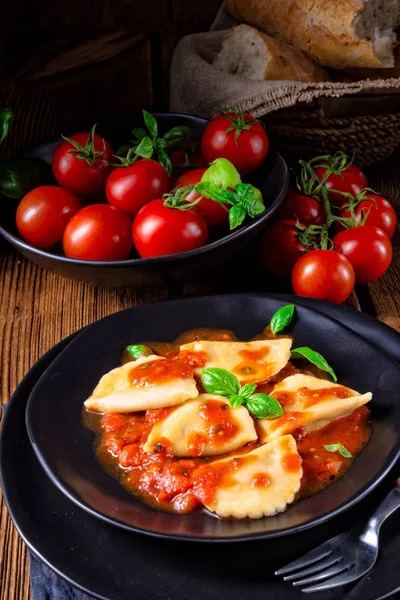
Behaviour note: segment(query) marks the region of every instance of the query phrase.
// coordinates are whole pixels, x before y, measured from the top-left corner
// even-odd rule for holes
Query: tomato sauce
[[[237,469],[253,459],[248,453],[259,446],[260,442],[252,442],[240,449],[225,455],[204,457],[199,456],[205,440],[195,436],[191,441],[194,458],[179,458],[172,455],[170,442],[163,438],[154,445],[155,453],[145,453],[142,448],[154,424],[161,419],[165,419],[176,407],[129,414],[100,414],[84,411],[84,424],[97,433],[96,452],[99,460],[106,470],[131,492],[158,509],[180,513],[189,513],[201,509],[204,504],[211,504],[219,484],[228,485]],[[293,432],[302,461],[303,475],[297,499],[309,496],[321,490],[342,476],[350,467],[354,459],[369,441],[371,429],[368,423],[369,410],[363,406],[349,415],[335,420],[319,430],[307,432],[300,427]],[[227,341],[236,339],[232,332],[201,329],[184,333],[174,344],[148,343],[154,351],[168,358],[164,361],[155,361],[148,367],[141,369],[146,363],[132,368],[131,376],[137,385],[148,386],[171,379],[171,372],[175,376],[190,377],[195,368],[204,365],[207,357],[203,353],[179,352],[179,345],[200,339],[223,339]],[[234,437],[238,426],[232,418],[226,404],[217,400],[209,400],[201,406],[200,413],[207,423],[208,441],[217,446]],[[269,393],[279,381],[300,371],[290,363],[282,371],[257,387],[257,392]],[[271,483],[267,473],[257,473],[249,484],[254,488],[265,488]],[[350,459],[342,457],[338,452],[330,453],[323,446],[338,443],[346,447],[354,457]],[[300,458],[296,454],[286,456],[284,465],[287,470],[297,470]],[[315,395],[328,393],[323,389],[304,392],[310,396],[310,407],[316,399]],[[282,416],[296,426],[296,412]],[[348,389],[340,387],[336,393],[338,398],[347,397]],[[272,337],[267,329],[262,339]],[[231,456],[235,456],[234,460],[222,461]],[[279,401],[286,402],[282,396]]]

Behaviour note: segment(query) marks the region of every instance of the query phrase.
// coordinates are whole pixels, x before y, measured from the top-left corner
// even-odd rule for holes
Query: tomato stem
[[[226,111],[222,111],[222,114],[230,121],[231,125],[225,132],[227,134],[231,132],[231,131],[235,131],[235,140],[237,144],[240,135],[242,131],[247,130],[251,130],[251,125],[258,122],[258,120],[254,118],[246,120],[244,116],[244,111],[236,107],[228,105],[227,108],[228,112]],[[230,115],[229,112],[235,113],[235,116]]]
[[[95,151],[95,130],[97,125],[95,124],[92,128],[91,132],[89,133],[88,140],[85,146],[83,146],[74,140],[63,135],[61,135],[62,138],[73,146],[75,148],[68,151],[69,154],[73,154],[75,159],[80,160],[84,160],[91,166],[93,166],[97,158],[104,155],[106,151],[106,144],[103,138],[103,151]]]

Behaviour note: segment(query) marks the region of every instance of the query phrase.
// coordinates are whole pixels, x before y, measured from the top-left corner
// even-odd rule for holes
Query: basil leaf
[[[275,334],[281,331],[285,328],[291,323],[293,316],[295,307],[292,303],[291,305],[287,305],[281,308],[275,313],[271,319],[270,323],[270,327],[271,331]]]
[[[245,402],[245,398],[243,396],[239,395],[234,395],[229,397],[229,402],[233,409],[241,405]]]
[[[167,142],[164,140],[160,138],[156,140],[155,140],[154,144],[157,149],[161,150],[165,150],[167,147]]]
[[[153,115],[147,111],[143,110],[143,113],[144,121],[149,131],[151,136],[154,140],[157,138],[158,134],[158,127],[157,122]]]
[[[343,457],[348,458],[352,458],[353,456],[346,447],[339,443],[336,444],[324,445],[324,448],[328,451],[333,453],[335,452],[339,452]]]
[[[224,369],[210,367],[202,370],[201,379],[203,386],[208,393],[224,396],[232,396],[239,395],[240,389],[240,384],[238,378],[230,372]]]
[[[251,187],[253,191],[253,195],[250,200],[251,204],[251,209],[255,217],[264,213],[266,209],[261,192],[257,187],[251,186]]]
[[[329,373],[332,377],[335,382],[337,381],[337,376],[332,368],[321,354],[313,350],[308,347],[300,347],[292,350],[291,354],[291,358],[296,359],[300,358],[304,358],[308,360],[322,370]]]
[[[258,393],[252,395],[246,402],[246,407],[248,411],[260,419],[269,418],[275,418],[280,416],[283,414],[283,410],[279,402],[274,398],[268,395],[262,393]]]
[[[218,185],[208,182],[202,182],[195,185],[195,192],[196,192],[205,197],[213,200],[222,204],[226,203],[235,204],[237,203],[237,197],[235,193],[229,190],[225,190]]]
[[[141,357],[144,356],[148,356],[152,354],[153,354],[152,350],[148,347],[144,345],[128,345],[127,349],[131,356],[136,360]]]
[[[10,109],[5,108],[7,109],[0,109],[0,144],[2,143],[8,134],[9,129],[13,116],[13,111]]]
[[[135,150],[135,154],[140,156],[143,158],[151,158],[154,149],[152,140],[147,136],[145,136],[141,141],[139,145],[137,146]]]
[[[179,126],[173,128],[166,133],[163,137],[169,149],[173,151],[178,150],[184,149],[188,145],[192,138],[192,132],[190,128],[186,126]]]
[[[147,133],[145,129],[143,128],[136,128],[132,130],[132,132],[133,136],[138,140],[136,141],[141,141],[143,138],[147,136]]]
[[[238,204],[231,207],[229,211],[229,215],[230,231],[240,226],[243,222],[246,216],[246,209],[242,205]]]
[[[257,387],[256,384],[245,384],[240,390],[239,395],[244,398],[247,399],[252,395],[256,388]]]
[[[157,153],[157,158],[159,163],[164,167],[170,177],[172,170],[172,164],[170,159],[168,155],[165,151],[165,150],[160,149]]]

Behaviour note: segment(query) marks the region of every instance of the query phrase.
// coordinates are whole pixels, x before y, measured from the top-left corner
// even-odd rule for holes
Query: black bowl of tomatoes
[[[25,155],[47,162],[49,173],[46,183],[28,192],[19,203],[9,198],[0,197],[0,234],[27,258],[50,271],[71,279],[106,286],[137,286],[186,280],[193,274],[218,269],[243,250],[265,227],[281,203],[287,191],[289,179],[286,163],[279,154],[268,148],[268,138],[252,139],[254,124],[261,128],[261,124],[246,115],[222,116],[228,123],[211,123],[205,119],[189,115],[169,113],[151,115],[144,111],[144,118],[120,119],[98,124],[94,130],[58,138],[33,149]],[[239,187],[225,185],[221,202],[200,196],[194,188],[220,151],[218,144],[222,127],[228,131],[230,146],[225,151],[239,165],[241,177]],[[260,210],[253,192],[262,196],[264,207]],[[218,187],[214,187],[217,200],[221,195]]]

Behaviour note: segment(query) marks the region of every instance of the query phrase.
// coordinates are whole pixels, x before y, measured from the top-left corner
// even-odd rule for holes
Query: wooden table
[[[171,287],[159,286],[140,289],[116,289],[102,288],[70,281],[44,271],[3,245],[1,249],[0,268],[0,307],[0,339],[1,391],[2,403],[6,402],[24,375],[41,356],[59,341],[82,327],[114,312],[139,304],[174,295],[194,292],[281,291],[281,287],[270,287],[268,275],[246,278],[239,270],[237,277],[219,276],[217,281],[204,278],[183,285],[177,284]],[[0,600],[26,600],[30,597],[29,578],[29,566],[25,548],[10,519],[3,500],[1,506],[0,550],[1,574]],[[349,300],[350,305],[371,315],[400,331],[400,237],[398,233],[394,239],[395,254],[391,267],[384,277],[369,286],[358,289]],[[400,212],[400,171],[394,160],[370,170],[371,185],[391,199]],[[397,165],[400,161],[400,154],[397,158]]]

